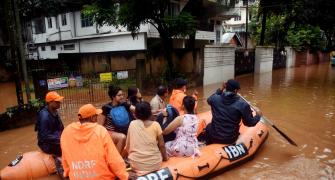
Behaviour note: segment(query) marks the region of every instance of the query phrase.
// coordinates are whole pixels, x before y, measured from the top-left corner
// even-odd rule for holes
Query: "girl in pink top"
[[[169,125],[164,131],[163,134],[164,135],[168,134],[175,130],[176,134],[176,139],[165,143],[166,151],[169,156],[180,156],[178,157],[187,156],[192,156],[199,155],[198,142],[196,135],[197,135],[198,124],[199,122],[197,117],[194,113],[195,102],[195,98],[191,96],[185,96],[183,100],[183,106],[186,111],[186,114],[176,117]]]

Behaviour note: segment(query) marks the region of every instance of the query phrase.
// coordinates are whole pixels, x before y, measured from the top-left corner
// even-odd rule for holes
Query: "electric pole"
[[[245,48],[247,51],[248,48],[248,44],[247,46],[248,42],[248,15],[249,17],[248,8],[248,0],[246,0],[246,22],[245,29],[246,27],[245,32]]]

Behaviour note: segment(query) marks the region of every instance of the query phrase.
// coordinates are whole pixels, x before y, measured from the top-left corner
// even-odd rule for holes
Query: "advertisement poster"
[[[100,82],[108,82],[112,81],[112,73],[110,72],[108,73],[100,73]]]
[[[61,77],[59,78],[48,79],[47,81],[48,87],[48,90],[60,89],[63,88],[68,87],[68,77]]]
[[[76,78],[76,86],[78,87],[82,87],[83,85],[83,80],[82,76],[76,76],[75,80]]]
[[[117,79],[127,79],[128,77],[128,71],[118,71],[117,74]]]

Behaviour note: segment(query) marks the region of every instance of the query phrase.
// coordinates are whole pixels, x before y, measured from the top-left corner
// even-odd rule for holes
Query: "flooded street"
[[[240,93],[247,99],[262,110],[263,114],[269,119],[281,130],[296,142],[300,146],[296,147],[291,145],[272,128],[270,126],[270,134],[268,139],[256,155],[254,159],[244,164],[222,174],[212,179],[322,179],[335,179],[335,67],[332,68],[329,64],[319,64],[321,65],[304,66],[295,68],[276,70],[271,73],[267,73],[259,75],[244,75],[236,78],[241,84],[241,89]],[[15,158],[16,154],[37,149],[36,133],[34,131],[34,125],[25,127],[0,133],[0,167],[2,168]],[[201,96],[199,100],[199,112],[210,110],[206,100],[221,84],[215,84],[196,88]],[[73,112],[74,116],[70,118],[63,116],[64,124],[69,124],[75,116],[76,112]],[[46,179],[57,179],[57,177],[53,176]],[[5,99],[3,97],[0,104],[3,104]],[[6,89],[1,89],[1,93],[5,90]]]

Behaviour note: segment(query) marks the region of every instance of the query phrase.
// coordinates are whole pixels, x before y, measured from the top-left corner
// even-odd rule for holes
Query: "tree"
[[[303,24],[300,22],[290,22],[287,14],[285,15],[272,15],[267,17],[267,21],[265,29],[266,29],[264,36],[264,44],[268,45],[272,45],[281,48],[284,46],[288,45],[299,51],[306,49],[319,50],[319,49],[324,50],[326,43],[323,34],[322,30],[317,26],[312,26],[308,24]],[[255,41],[259,42],[261,34],[262,27],[258,26],[257,19],[253,18],[250,24],[250,28],[253,36],[252,36]]]
[[[335,49],[335,1],[333,0],[312,0],[314,1],[306,0],[295,0],[295,5],[294,3],[291,19],[292,22],[296,22],[296,24],[300,24],[313,26],[314,27],[318,27],[323,31],[325,36],[326,36],[327,42],[327,48],[328,50],[333,49]]]
[[[156,1],[148,0],[123,0],[119,2],[115,0],[93,0],[92,4],[85,6],[84,12],[89,15],[92,15],[95,22],[99,25],[110,25],[126,27],[132,34],[134,36],[138,33],[141,24],[149,23],[155,27],[159,33],[167,63],[166,79],[170,81],[173,77],[173,64],[172,60],[173,38],[178,37],[185,37],[195,33],[196,29],[196,22],[193,16],[187,12],[183,12],[174,14],[171,5],[170,0],[154,0]]]
[[[265,36],[266,24],[267,17],[270,15],[284,15],[291,11],[292,5],[292,1],[294,0],[260,0],[259,7],[259,12],[258,17],[261,16],[262,16],[262,20],[261,27],[260,40],[259,44],[262,45],[264,45]],[[284,27],[287,28],[288,26]]]

